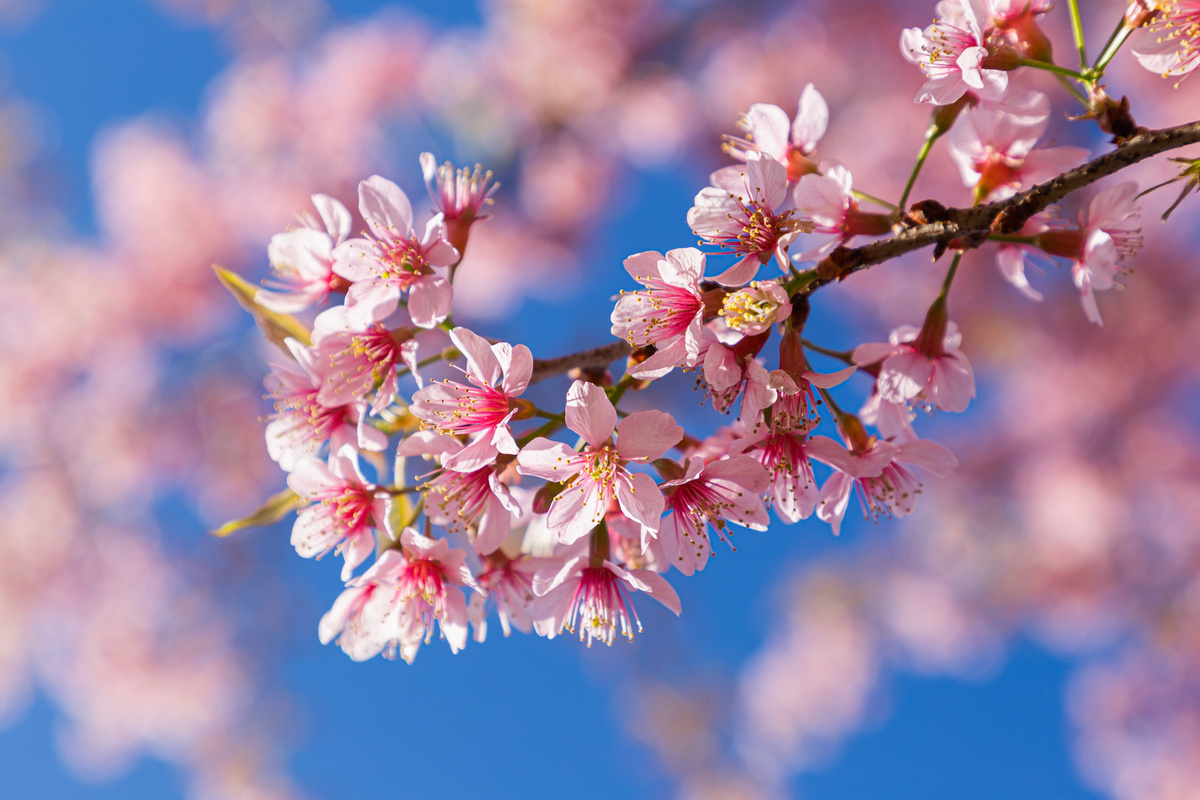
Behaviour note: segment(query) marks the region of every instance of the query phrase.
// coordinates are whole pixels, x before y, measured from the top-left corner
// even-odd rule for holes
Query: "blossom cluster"
[[[411,200],[396,184],[378,174],[359,183],[357,211],[367,230],[351,239],[352,212],[332,196],[313,195],[317,215],[301,214],[299,227],[274,236],[268,250],[276,278],[255,297],[259,308],[293,332],[297,321],[285,316],[345,296],[316,316],[307,341],[284,340],[291,363],[274,365],[267,381],[276,410],[267,427],[267,447],[301,507],[291,541],[302,557],[340,554],[346,588],[319,625],[321,641],[336,642],[356,661],[382,653],[410,660],[437,633],[457,653],[471,636],[482,643],[493,612],[503,627],[553,638],[565,629],[607,644],[642,629],[633,598],[645,592],[678,615],[680,599],[666,578],[672,568],[689,577],[706,566],[717,540],[729,541],[735,527],[759,530],[816,517],[838,533],[855,494],[867,519],[912,514],[925,476],[947,477],[958,464],[949,449],[916,433],[918,411],[963,412],[976,395],[974,373],[948,301],[964,251],[991,246],[1003,276],[1030,299],[1042,299],[1025,274],[1030,263],[1067,262],[1088,320],[1101,323],[1095,292],[1118,286],[1124,263],[1141,245],[1135,182],[1122,181],[1098,192],[1073,223],[1053,207],[1027,215],[1019,232],[948,242],[955,254],[920,325],[900,325],[885,340],[838,351],[805,338],[811,298],[838,257],[864,241],[894,236],[922,222],[905,203],[931,143],[943,134],[975,205],[1000,203],[1084,163],[1091,153],[1079,147],[1038,147],[1050,117],[1050,96],[1021,86],[1021,71],[1053,66],[1037,20],[1050,9],[1046,4],[943,0],[933,26],[903,31],[900,48],[928,77],[916,101],[935,105],[927,141],[899,203],[857,190],[848,166],[818,156],[831,111],[814,84],[804,87],[794,119],[775,104],[752,104],[723,148],[737,162],[714,171],[685,217],[701,246],[635,253],[623,263],[637,289],[622,290],[610,315],[611,334],[627,344],[602,363],[576,368],[561,407],[543,408],[524,395],[531,384],[562,373],[536,360],[528,346],[489,339],[454,322],[454,278],[476,223],[488,218],[497,186],[489,173],[420,158],[434,213],[418,225]],[[689,434],[668,411],[619,408],[676,370],[697,372],[697,384],[716,412],[737,418],[711,432]],[[858,374],[870,380],[857,413],[843,410],[832,393]],[[426,383],[420,370],[451,363],[459,374]],[[842,368],[827,373],[815,371],[809,358],[835,358]],[[619,379],[604,368],[626,352],[629,358]],[[708,275],[710,258],[730,260]],[[576,444],[552,439],[569,431]]]

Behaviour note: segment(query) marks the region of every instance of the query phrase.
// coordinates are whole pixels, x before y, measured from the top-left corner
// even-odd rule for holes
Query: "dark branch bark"
[[[609,344],[581,352],[548,359],[535,359],[530,383],[535,383],[550,377],[564,373],[574,368],[606,368],[615,360],[628,356],[632,350],[631,346],[623,340],[616,340]]]
[[[840,247],[817,266],[817,278],[808,284],[805,291],[810,294],[821,286],[840,280],[853,273],[929,245],[940,244],[943,248],[955,239],[963,239],[972,246],[982,243],[990,233],[1009,234],[1018,232],[1032,216],[1077,190],[1140,161],[1170,150],[1200,142],[1200,120],[1173,128],[1143,131],[1112,151],[1055,178],[1005,200],[970,208],[936,209],[937,220],[903,230],[890,238],[854,248]]]

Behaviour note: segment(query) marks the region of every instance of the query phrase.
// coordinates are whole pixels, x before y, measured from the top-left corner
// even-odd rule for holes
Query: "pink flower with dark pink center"
[[[1188,75],[1200,65],[1200,0],[1154,0],[1150,4],[1159,12],[1134,42],[1133,52],[1142,67],[1165,76]]]
[[[397,389],[396,366],[404,364],[420,382],[416,357],[417,345],[411,328],[390,330],[381,323],[373,323],[364,330],[355,330],[349,323],[344,306],[336,306],[321,313],[314,322],[313,343],[317,359],[327,359],[328,363],[318,401],[329,404],[364,399],[374,391],[375,395],[371,408],[372,413],[378,414],[395,400]]]
[[[632,413],[618,424],[617,412],[601,387],[577,379],[568,391],[565,415],[567,427],[583,438],[585,445],[578,453],[563,444],[538,437],[528,444],[517,456],[518,472],[565,485],[555,497],[547,518],[548,528],[558,532],[561,543],[570,544],[584,536],[603,520],[609,503],[615,500],[624,513],[652,532],[657,532],[664,505],[662,492],[651,477],[643,472],[631,473],[625,466],[631,462],[647,463],[660,457],[683,437],[683,430],[669,414],[657,410]]]
[[[858,487],[865,517],[877,520],[880,516],[903,517],[913,510],[923,485],[907,467],[912,466],[923,468],[939,477],[946,477],[958,464],[952,453],[940,444],[927,440],[913,440],[900,445],[872,438],[864,441],[850,450],[827,437],[819,436],[808,441],[806,449],[812,457],[834,467],[835,471],[821,490],[817,512],[818,517],[831,525],[834,533],[838,535],[853,487]]]
[[[484,642],[487,630],[486,607],[494,604],[504,637],[508,637],[514,628],[523,633],[529,633],[537,626],[539,635],[548,635],[550,631],[549,621],[540,610],[542,604],[532,588],[536,573],[554,564],[550,559],[525,556],[511,558],[500,549],[483,557],[483,570],[476,578],[477,583],[486,594],[474,594],[467,605],[477,642]]]
[[[588,557],[576,557],[563,564],[557,571],[545,570],[537,574],[534,584],[535,593],[544,598],[546,615],[550,621],[550,637],[565,628],[573,633],[578,629],[580,640],[586,640],[589,647],[595,639],[611,646],[618,632],[630,640],[642,627],[630,598],[631,591],[645,592],[678,615],[682,611],[678,595],[661,575],[647,570],[629,570],[605,560],[598,566],[591,566]]]
[[[433,384],[415,393],[410,411],[440,433],[475,436],[474,442],[442,463],[446,468],[462,471],[473,471],[493,462],[499,453],[514,455],[519,451],[508,425],[523,406],[515,399],[527,389],[533,366],[532,355],[526,345],[493,344],[465,328],[457,327],[451,333],[451,339],[466,358],[468,385],[447,381]]]
[[[382,528],[390,538],[395,538],[390,526],[391,496],[366,480],[359,470],[355,449],[347,445],[335,454],[328,465],[317,459],[307,458],[299,462],[288,476],[288,485],[297,495],[315,503],[299,512],[292,533],[291,542],[301,557],[319,557],[335,549],[345,557],[342,581],[348,580],[356,567],[375,551],[375,529]]]
[[[786,168],[769,155],[759,152],[748,152],[745,167],[727,167],[711,174],[712,184],[696,195],[693,208],[688,212],[687,220],[694,233],[711,244],[722,249],[718,252],[740,256],[738,263],[712,279],[725,285],[739,286],[751,280],[760,266],[774,258],[782,272],[790,271],[788,249],[800,233],[810,228],[808,224],[793,218],[793,211],[779,211],[787,197],[788,182]]]
[[[347,238],[351,227],[351,217],[344,205],[334,198],[321,194],[314,194],[311,199],[320,216],[320,221],[310,213],[297,213],[301,227],[273,236],[268,246],[268,258],[278,280],[267,281],[268,289],[259,290],[254,297],[257,303],[277,313],[295,313],[324,302],[335,288],[344,288],[345,282],[333,270],[333,249]]]
[[[668,561],[686,576],[703,569],[712,550],[712,529],[715,535],[727,543],[727,522],[756,530],[766,530],[770,521],[761,497],[769,483],[768,474],[761,464],[747,456],[734,456],[728,459],[706,463],[700,458],[692,458],[682,476],[662,483],[666,504],[666,514],[661,523],[657,537]]]
[[[903,31],[900,44],[902,55],[911,62],[918,65],[926,75],[927,80],[917,94],[916,101],[940,105],[951,104],[969,92],[984,99],[999,99],[1007,89],[1008,77],[1005,71],[984,67],[989,54],[984,28],[990,24],[990,13],[986,0],[965,0],[957,6],[960,12],[947,19],[939,19],[924,30],[913,28]],[[938,11],[951,9],[942,3]]]
[[[433,268],[452,265],[459,259],[459,252],[443,238],[444,232],[441,217],[436,215],[427,225],[424,234],[419,240],[412,227],[413,219],[411,204],[402,190],[392,182],[379,176],[373,176],[359,184],[360,212],[370,229],[369,237],[345,241],[334,250],[334,271],[352,282],[346,297],[347,314],[351,324],[360,329],[385,318],[395,310],[403,293],[408,292],[408,310],[414,324],[423,328],[431,328],[449,317],[452,296],[450,284]]]
[[[768,155],[786,167],[788,180],[797,181],[802,175],[817,171],[816,164],[809,158],[827,129],[829,117],[828,105],[822,96],[810,82],[802,90],[794,122],[789,120],[785,110],[771,104],[754,104],[739,121],[739,126],[745,133],[744,137],[724,136],[722,148],[737,160],[747,161],[749,153],[758,151]]]
[[[622,292],[611,315],[613,335],[626,340],[634,347],[654,346],[657,350],[649,359],[629,370],[632,376],[643,379],[662,377],[677,366],[692,367],[698,363],[700,356],[704,304],[699,283],[704,279],[705,255],[695,248],[669,250],[665,256],[655,251],[639,253],[625,259],[624,267],[633,278],[646,287],[646,291]]]
[[[904,324],[893,330],[887,343],[865,343],[854,349],[853,358],[857,365],[864,366],[881,362],[877,385],[882,399],[895,403],[922,402],[945,411],[960,412],[965,410],[975,395],[973,368],[960,348],[962,337],[954,322],[943,322],[942,336],[922,334],[927,329],[932,330],[927,321],[925,330]]]
[[[286,471],[290,471],[301,458],[316,456],[328,441],[331,452],[338,452],[345,444],[353,444],[364,450],[381,451],[387,446],[387,437],[380,431],[366,424],[366,403],[358,400],[335,406],[323,405],[318,399],[325,376],[314,362],[314,354],[294,340],[288,339],[287,344],[298,366],[271,364],[271,372],[264,381],[276,410],[266,428],[266,442],[269,455]]]

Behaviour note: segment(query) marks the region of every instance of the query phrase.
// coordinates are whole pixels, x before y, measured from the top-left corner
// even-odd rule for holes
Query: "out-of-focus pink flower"
[[[882,362],[878,378],[879,393],[884,400],[894,403],[923,402],[942,410],[960,412],[965,410],[975,395],[974,372],[964,353],[959,348],[962,338],[955,322],[946,322],[941,338],[923,335],[923,329],[903,324],[892,331],[887,343],[875,342],[858,345],[853,354],[854,363],[861,366]]]
[[[499,453],[515,455],[519,450],[507,425],[523,406],[514,399],[526,390],[532,373],[533,361],[529,347],[519,344],[515,346],[502,342],[493,344],[462,326],[451,331],[451,339],[467,359],[466,374],[471,386],[448,381],[432,384],[416,393],[410,411],[441,433],[476,436],[472,443],[443,462],[447,468],[462,471],[473,471],[493,462]]]
[[[963,0],[953,4],[941,3],[938,10],[945,18],[937,20],[923,31],[917,28],[906,29],[901,35],[900,48],[904,57],[921,68],[928,79],[916,95],[916,101],[940,105],[953,103],[968,92],[987,99],[999,99],[1007,88],[1008,76],[1004,71],[983,67],[988,51],[984,28],[991,20],[986,0]],[[946,16],[944,12],[953,10],[960,12]]]
[[[335,288],[345,288],[345,282],[333,271],[333,249],[344,241],[350,232],[352,220],[349,212],[339,200],[322,194],[314,194],[311,199],[320,216],[320,221],[309,212],[296,213],[302,227],[273,235],[268,247],[268,255],[273,271],[280,280],[268,282],[268,287],[281,291],[259,290],[255,297],[256,302],[271,310],[282,313],[294,313],[324,302]]]
[[[704,568],[712,549],[710,528],[715,529],[717,536],[726,541],[727,521],[756,530],[766,530],[770,520],[761,498],[770,481],[766,471],[756,460],[747,456],[735,456],[728,459],[706,463],[696,456],[689,461],[685,475],[663,483],[667,515],[663,518],[657,536],[668,562],[687,576]]]
[[[1134,55],[1142,66],[1165,77],[1176,75],[1186,76],[1200,66],[1200,0],[1154,0],[1149,4],[1159,11],[1157,15],[1138,37],[1133,46]]]
[[[613,335],[626,340],[634,347],[655,346],[656,352],[645,361],[630,370],[630,374],[641,379],[662,377],[677,366],[694,367],[700,359],[704,304],[699,283],[704,279],[705,255],[695,248],[681,248],[668,251],[665,257],[657,251],[640,252],[625,259],[624,267],[631,276],[646,287],[646,291],[622,292],[611,315]]]
[[[1050,98],[1039,92],[1032,92],[1003,105],[982,106],[964,110],[948,135],[950,153],[958,167],[965,185],[974,187],[974,202],[1000,200],[1010,197],[1022,188],[1047,180],[1086,160],[1090,151],[1080,147],[1033,148],[1044,131],[1050,114]]]
[[[1048,230],[1035,237],[1035,245],[1053,255],[1069,259],[1072,263],[1072,273],[1085,313],[1090,321],[1098,325],[1103,324],[1093,292],[1110,289],[1118,283],[1116,278],[1124,272],[1119,263],[1140,249],[1142,244],[1141,229],[1137,224],[1139,209],[1135,204],[1138,194],[1138,184],[1133,181],[1125,181],[1102,191],[1094,197],[1086,213],[1080,213],[1080,228]]]
[[[414,230],[411,204],[402,190],[391,181],[377,175],[359,183],[360,214],[367,223],[373,238],[347,240],[334,249],[334,272],[353,282],[345,298],[350,323],[360,328],[385,318],[395,310],[404,291],[408,291],[408,310],[414,323],[420,327],[430,328],[446,319],[450,312],[452,291],[447,280],[432,268],[452,265],[459,259],[459,252],[445,240],[441,216],[436,216],[428,222],[423,236],[419,240]]]
[[[290,541],[302,557],[319,557],[335,549],[345,557],[341,580],[349,580],[354,569],[374,553],[376,543],[374,529],[383,529],[390,539],[395,537],[390,525],[391,496],[366,480],[359,470],[354,447],[346,446],[333,455],[328,465],[315,458],[302,459],[288,475],[288,485],[298,495],[314,503],[298,513]]]
[[[826,101],[812,83],[807,83],[801,93],[795,120],[790,122],[785,111],[774,104],[754,103],[739,121],[739,127],[746,133],[744,137],[724,136],[723,149],[737,159],[747,162],[749,153],[757,151],[770,156],[787,168],[787,178],[794,182],[804,175],[817,171],[817,165],[809,158],[828,128],[829,112]]]
[[[599,566],[591,566],[588,557],[576,557],[566,562],[556,571],[540,571],[534,581],[534,591],[545,600],[545,612],[551,621],[550,635],[554,635],[564,627],[574,633],[578,624],[580,640],[586,639],[589,646],[597,639],[610,646],[618,631],[630,640],[643,629],[630,599],[630,591],[645,592],[678,615],[682,611],[678,595],[662,576],[654,572],[638,569],[627,570],[606,560]]]
[[[661,491],[649,474],[629,472],[624,465],[632,461],[647,463],[662,456],[666,450],[680,441],[684,432],[669,414],[658,411],[642,411],[631,414],[617,424],[617,413],[603,389],[593,384],[576,380],[567,393],[566,426],[585,440],[586,446],[578,453],[566,446],[540,437],[529,443],[517,456],[518,472],[565,484],[561,492],[555,496],[547,521],[548,526],[559,533],[561,543],[569,544],[584,536],[603,520],[609,503],[615,500],[625,514],[652,532],[657,532],[665,502]],[[613,444],[613,428],[618,436]]]
[[[768,154],[753,151],[746,154],[746,167],[730,166],[714,172],[711,177],[713,185],[700,191],[687,215],[687,221],[693,232],[712,245],[723,248],[720,252],[741,256],[739,261],[713,280],[732,286],[742,285],[753,278],[759,267],[774,258],[781,271],[789,271],[788,249],[806,225],[793,217],[793,211],[779,211],[787,196],[788,182],[786,168]]]

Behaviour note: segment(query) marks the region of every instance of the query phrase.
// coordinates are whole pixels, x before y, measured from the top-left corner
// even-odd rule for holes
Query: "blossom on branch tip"
[[[446,229],[448,242],[457,249],[460,254],[465,250],[470,227],[474,222],[491,216],[488,210],[493,202],[492,196],[500,186],[492,181],[493,175],[477,164],[473,171],[466,168],[456,169],[452,163],[446,162],[439,166],[432,153],[425,152],[420,155],[420,163],[427,188],[437,210],[441,213]]]
[[[922,69],[928,79],[916,95],[916,102],[926,102],[936,105],[946,105],[954,102],[968,92],[985,99],[999,99],[1007,89],[1008,77],[1005,71],[984,67],[989,54],[984,28],[991,22],[987,0],[964,0],[961,4],[939,3],[939,13],[950,11],[946,19],[938,19],[925,29],[911,28],[903,31],[900,43],[902,56]]]
[[[612,334],[627,341],[634,347],[654,346],[656,350],[650,358],[630,370],[631,376],[642,379],[662,377],[677,366],[692,367],[699,362],[700,356],[704,303],[699,283],[704,279],[705,255],[695,248],[681,248],[668,251],[665,256],[655,251],[639,253],[625,258],[624,267],[631,276],[646,287],[646,291],[622,292],[611,315]]]
[[[846,244],[857,235],[879,235],[891,231],[891,219],[886,215],[861,212],[852,189],[852,174],[842,164],[828,163],[823,175],[811,174],[802,177],[795,188],[793,196],[798,215],[813,224],[809,241],[815,246],[793,258],[798,261],[820,260],[839,246]]]
[[[295,313],[324,302],[335,288],[344,287],[344,280],[333,271],[333,250],[345,240],[351,229],[351,214],[339,200],[322,194],[314,194],[311,199],[320,216],[319,221],[307,212],[296,214],[302,226],[273,236],[268,245],[268,257],[273,271],[279,280],[267,281],[268,288],[259,290],[254,297],[258,304],[276,313]]]
[[[787,178],[792,181],[817,170],[816,165],[809,157],[827,130],[829,115],[827,102],[811,82],[802,89],[795,119],[791,122],[782,108],[772,104],[753,104],[737,123],[745,133],[745,137],[723,136],[722,149],[740,161],[747,161],[750,152],[761,152],[773,158],[787,168]]]

